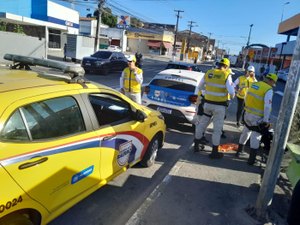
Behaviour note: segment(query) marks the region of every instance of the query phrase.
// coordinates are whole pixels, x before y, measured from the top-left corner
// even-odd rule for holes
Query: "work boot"
[[[199,152],[200,151],[199,147],[200,139],[194,139],[194,152]]]
[[[208,141],[204,136],[200,139],[194,139],[194,152],[196,152],[203,151],[204,149],[204,144],[205,146],[208,142]]]
[[[213,144],[212,153],[208,156],[213,159],[218,159],[222,158],[224,154],[219,152],[218,151],[218,147],[220,146],[214,146]]]
[[[251,148],[250,150],[250,154],[247,162],[249,165],[253,165],[255,162],[258,149],[255,149]]]
[[[241,155],[242,156],[246,154],[244,150],[245,146],[246,145],[239,144],[238,149],[235,155],[238,159]]]

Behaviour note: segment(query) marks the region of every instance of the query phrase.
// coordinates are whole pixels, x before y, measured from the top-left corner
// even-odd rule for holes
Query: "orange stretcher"
[[[238,149],[238,144],[230,143],[226,143],[228,144],[223,144],[219,145],[218,150],[222,152],[235,151],[239,150]]]

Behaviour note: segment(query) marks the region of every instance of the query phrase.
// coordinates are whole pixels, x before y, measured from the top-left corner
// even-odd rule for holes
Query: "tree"
[[[101,22],[104,24],[108,25],[110,27],[116,27],[117,21],[117,17],[113,15],[111,9],[106,7],[105,9],[104,7],[102,13],[101,18]],[[99,14],[98,9],[94,11],[93,16],[97,18]]]
[[[15,33],[19,33],[23,34],[24,32],[22,25],[16,24],[15,23],[13,30]]]
[[[131,17],[130,20],[130,24],[132,27],[136,27],[139,28],[143,27],[144,24],[138,19],[134,17]]]
[[[6,31],[7,29],[7,23],[5,22],[0,22],[0,31]]]

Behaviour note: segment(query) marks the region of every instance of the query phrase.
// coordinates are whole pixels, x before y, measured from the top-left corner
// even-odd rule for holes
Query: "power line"
[[[108,1],[112,3],[108,4],[115,9],[123,14],[129,15],[138,19],[144,22],[149,21],[154,21],[154,19],[149,17],[145,17],[144,15],[137,12],[124,6],[117,2],[112,0]],[[117,5],[119,6],[116,6]]]

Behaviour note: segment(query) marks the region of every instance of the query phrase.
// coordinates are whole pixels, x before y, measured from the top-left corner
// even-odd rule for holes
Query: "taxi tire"
[[[143,158],[140,163],[142,166],[146,167],[150,167],[155,163],[155,159],[156,159],[159,148],[159,139],[157,135],[151,140],[151,141]]]
[[[34,225],[34,224],[29,218],[24,215],[19,214],[15,214],[15,215],[10,216],[6,219],[5,220],[0,222],[0,225]]]

